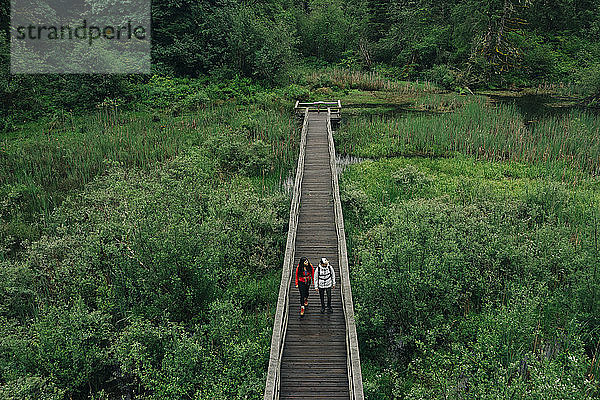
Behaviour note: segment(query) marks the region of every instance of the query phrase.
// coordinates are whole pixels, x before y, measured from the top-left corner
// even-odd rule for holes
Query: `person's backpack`
[[[322,276],[319,269],[319,281],[324,281],[328,280],[331,276],[332,271],[331,270],[331,265],[330,263],[326,266],[328,266],[329,273],[324,279]],[[319,267],[320,268],[321,268],[320,264]]]

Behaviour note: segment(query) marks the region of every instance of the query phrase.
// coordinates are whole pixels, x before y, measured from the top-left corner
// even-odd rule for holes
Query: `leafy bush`
[[[26,392],[35,390],[36,376],[41,380],[50,379],[50,393],[87,391],[88,385],[97,389],[97,379],[104,376],[110,361],[108,356],[106,347],[112,337],[107,315],[97,311],[90,311],[79,301],[71,307],[61,304],[60,306],[44,305],[38,308],[35,319],[31,325],[27,326],[8,324],[3,333],[1,361],[4,381],[10,382],[8,387],[18,385]],[[49,395],[44,388],[37,388],[37,395]],[[20,382],[19,380],[29,376],[33,377]],[[35,393],[27,393],[32,397]]]
[[[211,152],[213,152],[221,170],[231,172],[236,172],[240,171],[250,175],[261,175],[268,171],[273,167],[272,158],[270,154],[270,147],[261,140],[257,140],[248,144],[246,139],[237,136],[222,136],[217,138],[210,144]]]
[[[457,77],[455,72],[447,65],[436,65],[428,71],[427,75],[428,79],[436,83],[442,87],[446,89],[451,90],[455,89],[457,81]]]
[[[65,395],[65,390],[58,387],[48,379],[37,376],[27,376],[25,377],[21,377],[0,386],[0,395],[3,399],[10,400],[63,400]]]
[[[284,248],[288,198],[280,193],[263,195],[249,178],[234,173],[227,179],[215,179],[222,171],[207,149],[195,148],[164,164],[145,171],[116,163],[82,191],[69,196],[47,221],[43,238],[28,245],[21,261],[5,261],[0,270],[0,318],[2,322],[0,346],[1,392],[12,390],[26,398],[107,398],[129,396],[150,399],[178,399],[185,396],[219,398],[259,398],[262,392],[269,350],[273,308],[276,301],[279,276],[278,267]]]
[[[591,300],[600,294],[594,246],[598,220],[589,206],[597,191],[588,186],[593,180],[585,181],[576,187],[537,176],[534,167],[521,166],[521,171],[508,177],[502,172],[515,169],[500,163],[474,163],[472,159],[458,157],[454,159],[391,159],[365,162],[348,167],[341,180],[343,205],[348,237],[351,276],[367,398],[484,398],[545,396],[552,399],[592,398],[600,393],[592,360],[597,354],[598,306]]]

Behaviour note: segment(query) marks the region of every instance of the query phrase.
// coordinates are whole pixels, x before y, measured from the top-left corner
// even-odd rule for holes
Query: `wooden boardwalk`
[[[346,247],[337,180],[334,172],[335,164],[335,154],[331,129],[331,111],[305,112],[305,116],[294,196],[292,203],[287,246],[278,307],[275,319],[269,370],[264,399],[362,399],[362,384],[347,263]],[[300,257],[307,257],[316,268],[321,257],[326,257],[335,269],[336,287],[332,291],[332,313],[321,313],[319,294],[311,287],[308,307],[303,318],[299,316],[300,300],[298,289],[294,286],[294,273]]]
[[[332,301],[333,313],[320,314],[320,300],[317,292],[311,289],[308,310],[303,318],[299,317],[300,302],[298,289],[294,288],[294,282],[290,282],[289,318],[281,365],[281,399],[336,398],[349,399],[348,386],[344,316],[342,310],[339,284],[332,291]],[[336,230],[334,214],[327,132],[327,112],[309,114],[304,173],[301,189],[300,208],[295,247],[294,266],[298,263],[301,256],[307,256],[315,267],[321,257],[326,257],[334,268],[339,282],[340,274]]]

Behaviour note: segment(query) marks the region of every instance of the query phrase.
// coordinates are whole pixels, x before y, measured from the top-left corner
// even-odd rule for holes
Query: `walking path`
[[[275,319],[270,362],[264,399],[363,399],[362,384],[348,270],[346,249],[337,178],[333,171],[335,167],[335,153],[331,128],[331,109],[317,112],[304,110],[305,115],[294,195],[292,201],[289,233],[278,307]],[[294,285],[294,273],[300,257],[307,257],[316,268],[321,257],[326,257],[335,269],[336,287],[332,291],[332,313],[321,313],[319,294],[311,287],[308,307],[304,317],[299,317],[300,302],[298,289]]]

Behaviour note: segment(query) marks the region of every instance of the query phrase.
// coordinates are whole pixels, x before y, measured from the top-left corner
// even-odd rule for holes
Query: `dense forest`
[[[470,0],[466,1],[394,0],[202,0],[158,0],[152,2],[152,73],[147,75],[10,74],[10,1],[0,7],[0,154],[0,399],[262,399],[289,215],[290,187],[298,153],[300,127],[291,111],[295,100],[341,99],[343,121],[334,135],[341,173],[340,182],[366,399],[583,399],[600,398],[600,268],[598,264],[598,231],[600,224],[600,3],[594,0]]]
[[[299,68],[312,68],[334,64],[352,69],[377,70],[392,78],[435,81],[447,89],[468,90],[484,87],[518,87],[561,82],[582,85],[590,96],[598,96],[600,69],[600,6],[593,0],[571,1],[498,0],[490,1],[410,1],[366,0],[241,2],[234,0],[213,1],[155,1],[152,5],[152,59],[156,75],[207,79],[218,82],[244,76],[267,86],[294,83]],[[2,125],[9,130],[17,123],[61,110],[90,109],[107,98],[134,105],[145,94],[137,88],[149,78],[134,76],[8,76],[5,68],[0,86],[2,93]],[[8,34],[5,30],[0,53],[3,66],[7,68],[9,56]],[[4,2],[0,22],[7,26],[9,17],[9,2]]]

